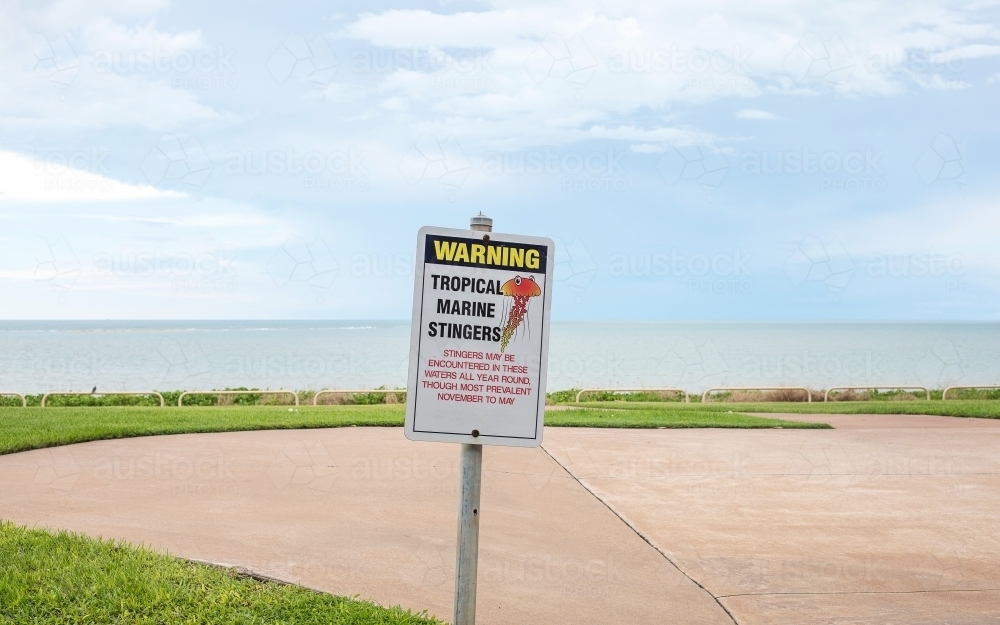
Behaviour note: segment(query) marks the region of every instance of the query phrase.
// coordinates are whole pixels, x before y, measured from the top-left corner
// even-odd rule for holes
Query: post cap
[[[472,217],[470,220],[470,230],[476,231],[491,232],[492,228],[493,220],[480,212],[477,216]]]

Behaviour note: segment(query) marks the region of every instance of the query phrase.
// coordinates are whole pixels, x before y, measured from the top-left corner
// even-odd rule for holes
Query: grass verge
[[[757,413],[852,414],[909,414],[987,418],[1000,418],[1000,401],[990,400],[965,401],[961,400],[934,401],[915,400],[894,402],[869,401],[847,402],[771,402],[749,403],[668,403],[670,411]],[[635,410],[641,411],[664,405],[660,402],[584,402],[570,405],[589,409],[600,408],[626,411]]]
[[[404,406],[377,404],[310,407],[301,407],[290,412],[287,407],[255,406],[168,408],[136,407],[38,408],[0,408],[0,454],[96,440],[154,435],[275,429],[294,429],[357,426],[403,426]],[[605,405],[594,409],[547,412],[546,423],[551,426],[647,428],[706,427],[824,427],[820,424],[787,422],[720,411],[679,410],[677,405],[652,404],[638,410],[618,410],[616,405]]]
[[[645,408],[617,410],[617,406],[604,406],[577,410],[547,411],[545,421],[547,427],[663,428],[771,428],[826,429],[831,427],[826,424],[789,421],[753,416],[730,411],[676,410],[674,403],[666,407],[647,404]]]
[[[403,422],[403,406],[373,405],[367,406],[301,407],[290,412],[288,407],[252,406],[170,408],[134,407],[40,408],[0,408],[0,454],[96,440],[155,435],[271,429],[296,429],[352,426],[401,426]]]
[[[34,623],[52,625],[91,623],[126,623],[142,625],[201,625],[262,623],[398,625],[442,623],[434,618],[396,608],[385,608],[369,602],[329,595],[298,587],[254,580],[225,569],[192,563],[120,542],[93,539],[66,532],[51,533],[0,521],[0,618],[0,623]]]

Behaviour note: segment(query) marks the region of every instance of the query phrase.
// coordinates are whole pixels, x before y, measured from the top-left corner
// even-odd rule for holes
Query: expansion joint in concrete
[[[580,480],[571,470],[552,455],[543,445],[539,447],[579,485],[613,514],[638,537],[661,556],[680,573],[712,598],[715,602],[725,613],[735,625],[740,625],[735,617],[720,600],[722,598],[716,596],[706,587],[694,578],[683,569],[663,550],[659,547],[647,536],[626,519],[616,509]]]

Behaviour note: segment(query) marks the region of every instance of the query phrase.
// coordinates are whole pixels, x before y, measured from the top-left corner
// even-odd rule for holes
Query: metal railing
[[[683,395],[685,402],[690,402],[690,398],[688,393],[682,389],[670,388],[593,388],[591,389],[581,389],[576,395],[575,401],[579,404],[581,396],[585,393],[592,392],[630,393],[635,392],[668,392],[679,393]]]
[[[182,408],[184,396],[193,395],[214,395],[218,396],[225,395],[243,395],[247,394],[266,395],[291,395],[294,399],[294,405],[299,406],[300,404],[297,392],[288,390],[249,390],[243,391],[225,390],[223,391],[186,391],[180,394],[178,398],[178,406]]]
[[[98,393],[80,392],[52,392],[44,394],[41,400],[41,407],[45,407],[49,397],[54,396],[94,396],[92,397],[113,395],[118,396],[154,396],[158,398],[160,407],[165,407],[165,402],[161,393],[155,391],[143,392],[122,392],[102,392]]]
[[[878,386],[854,386],[832,387],[825,391],[823,401],[827,403],[831,391],[848,390],[877,390],[881,389],[894,390],[920,390],[924,392],[928,401],[931,399],[930,391],[926,388],[921,386],[907,386],[903,385],[899,386],[886,385]]]
[[[318,399],[321,395],[328,394],[347,394],[351,395],[376,393],[391,394],[405,394],[407,389],[383,389],[361,390],[348,390],[324,389],[317,392],[314,396],[312,402],[312,406],[318,406]]]
[[[807,402],[812,402],[812,395],[810,390],[805,387],[796,387],[740,387],[710,388],[705,391],[702,396],[702,402],[706,403],[709,394],[713,392],[746,391],[780,391],[791,390],[804,391],[807,396]]]
[[[15,392],[0,392],[0,396],[8,396],[15,397],[15,396],[20,398],[22,403],[22,407],[27,407],[27,401],[25,395]]]
[[[950,386],[946,387],[942,394],[942,400],[947,400],[947,395],[950,390],[970,390],[989,389],[993,390],[996,389],[1000,389],[1000,386],[990,385],[986,385],[982,386]]]

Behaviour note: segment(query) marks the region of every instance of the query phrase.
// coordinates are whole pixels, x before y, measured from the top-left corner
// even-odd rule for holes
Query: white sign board
[[[554,246],[551,239],[465,230],[425,227],[418,233],[405,434],[412,440],[532,447],[542,444]]]

